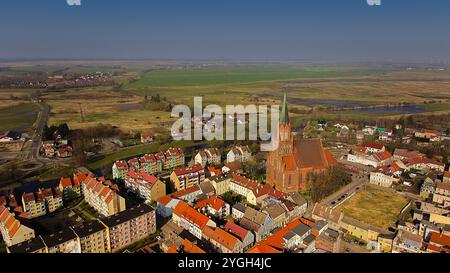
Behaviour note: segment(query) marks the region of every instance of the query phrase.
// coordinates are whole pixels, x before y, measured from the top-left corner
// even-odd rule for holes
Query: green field
[[[285,65],[263,65],[259,66],[243,66],[221,67],[202,69],[157,70],[146,73],[143,78],[128,85],[127,88],[132,89],[146,87],[196,86],[205,85],[237,84],[261,82],[280,81],[303,79],[314,79],[333,78],[363,76],[377,75],[382,73],[382,70],[361,68],[341,67],[332,67],[328,68],[314,67],[304,67]]]
[[[21,131],[29,129],[33,124],[36,120],[39,109],[35,104],[22,104],[19,105],[3,108],[0,109],[0,131],[17,130]]]
[[[408,204],[409,200],[399,194],[370,187],[367,187],[365,190],[357,193],[355,195],[338,207],[338,210],[343,211],[345,215],[365,223],[384,229],[394,226],[399,217],[401,210]]]

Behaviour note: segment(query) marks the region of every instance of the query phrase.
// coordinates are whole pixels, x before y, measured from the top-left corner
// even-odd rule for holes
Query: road
[[[32,144],[28,154],[26,158],[27,159],[32,161],[39,160],[39,151],[41,144],[43,130],[47,122],[49,116],[50,110],[50,108],[48,104],[44,101],[36,94],[35,94],[33,99],[38,103],[40,108],[41,108],[41,111],[38,117],[38,121],[36,123],[36,128],[34,134],[32,138]]]
[[[363,189],[365,185],[369,183],[369,179],[367,175],[363,172],[358,174],[353,174],[351,183],[345,186],[338,191],[332,194],[326,198],[321,201],[321,205],[333,207],[337,206],[338,204],[342,202],[353,194]],[[342,196],[346,196],[343,199]],[[337,200],[340,199],[341,197],[341,200]]]

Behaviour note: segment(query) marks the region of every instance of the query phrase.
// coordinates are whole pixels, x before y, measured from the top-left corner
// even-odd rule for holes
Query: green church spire
[[[285,92],[282,105],[282,109],[280,115],[280,124],[286,124],[290,123],[289,118],[288,105],[287,100],[287,96]]]

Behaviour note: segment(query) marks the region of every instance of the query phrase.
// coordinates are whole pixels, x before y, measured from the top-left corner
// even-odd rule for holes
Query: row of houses
[[[178,148],[169,148],[166,152],[162,152],[155,154],[147,154],[141,157],[133,158],[127,161],[118,161],[114,163],[112,167],[112,171],[113,179],[124,179],[126,174],[130,171],[141,172],[145,172],[149,174],[155,174],[161,172],[165,170],[173,169],[185,165],[185,155],[182,149]]]
[[[73,227],[66,228],[56,233],[47,235],[33,236],[16,244],[8,245],[7,249],[9,253],[108,253],[118,251],[156,232],[156,221],[155,210],[148,205],[142,204],[103,219],[90,222],[86,222]]]
[[[373,184],[384,187],[390,187],[394,184],[397,184],[401,182],[401,177],[404,172],[409,171],[417,170],[418,171],[429,171],[431,170],[439,172],[443,172],[445,168],[445,164],[432,160],[428,158],[424,155],[417,151],[411,151],[400,149],[396,149],[392,158],[389,163],[380,166],[375,170],[370,173],[370,183]]]

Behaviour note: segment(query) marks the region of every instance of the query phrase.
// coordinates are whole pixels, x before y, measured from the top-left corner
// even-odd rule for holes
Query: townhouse
[[[101,221],[107,228],[109,235],[109,239],[111,252],[114,252],[123,248],[152,234],[156,232],[156,214],[153,208],[145,204],[141,204],[137,206],[117,213],[101,220]]]
[[[179,226],[183,228],[189,232],[197,238],[201,240],[203,237],[203,230],[206,226],[211,227],[216,227],[216,223],[203,214],[194,209],[184,202],[180,201],[173,210],[172,221]]]
[[[171,196],[167,195],[158,200],[157,203],[157,213],[163,217],[166,218],[171,217],[172,215],[173,210],[180,201],[179,199],[173,198]]]
[[[176,169],[172,172],[170,176],[170,180],[173,184],[176,190],[179,191],[193,186],[199,184],[205,180],[205,171],[202,165],[198,164],[190,168],[184,168]]]
[[[450,183],[446,183],[440,182],[442,183],[437,183],[436,186],[435,190],[433,194],[433,202],[445,208],[446,208],[450,207]]]
[[[394,163],[391,164],[387,166],[382,166],[376,170],[371,172],[370,175],[370,183],[376,185],[389,188],[395,183],[399,183],[400,181],[400,175],[401,175],[403,171],[402,170],[398,164],[394,162]]]
[[[236,203],[232,208],[232,216],[233,218],[238,220],[244,217],[245,213],[247,207],[241,203]]]
[[[0,229],[3,239],[7,247],[14,245],[24,242],[35,237],[35,233],[34,230],[22,224],[16,217],[15,213],[10,211],[9,208],[5,207],[4,205],[0,205]]]
[[[262,212],[256,210],[250,207],[247,207],[244,216],[239,220],[239,225],[245,228],[254,232],[256,236],[255,237],[257,242],[258,242],[265,238],[269,234],[272,229],[272,220],[269,214]]]
[[[252,158],[252,153],[249,147],[247,146],[234,146],[227,154],[227,163],[240,162],[240,163],[245,162]]]
[[[176,192],[171,194],[170,196],[173,198],[179,199],[184,201],[188,203],[193,203],[199,196],[203,194],[203,193],[199,185],[195,185],[190,187]]]
[[[428,158],[426,157],[417,157],[404,159],[402,162],[407,168],[409,170],[413,169],[420,170],[428,171],[429,170],[435,170],[440,172],[444,172],[445,168],[445,164]]]
[[[123,211],[126,209],[125,199],[118,194],[118,190],[117,185],[112,185],[111,181],[106,180],[102,178],[89,177],[82,185],[82,191],[85,201],[90,205],[99,213],[101,217],[107,217]]]
[[[384,151],[384,146],[373,145],[366,145],[366,147],[355,147],[351,150],[347,156],[347,160],[350,162],[356,163],[377,168],[383,166],[390,164],[392,161],[392,154],[385,150]]]
[[[211,196],[209,197],[204,199],[198,202],[194,207],[196,209],[207,215],[211,215],[220,218],[224,218],[230,215],[230,205],[225,202],[220,198],[216,196]]]
[[[227,232],[220,228],[213,228],[206,226],[203,230],[204,238],[210,242],[213,246],[217,252],[230,254],[233,253],[243,253],[243,243],[236,237]]]
[[[392,253],[421,253],[422,251],[423,244],[423,240],[422,236],[408,232],[409,231],[400,230],[394,239],[393,244]]]
[[[231,221],[227,221],[227,222],[224,227],[224,230],[238,238],[242,243],[242,248],[244,252],[248,250],[251,246],[252,247],[255,242],[255,235],[250,231],[242,227]]]
[[[148,202],[154,202],[166,195],[166,185],[162,181],[151,175],[145,172],[136,173],[135,171],[129,171],[125,176],[124,180],[126,188],[132,192],[143,198]]]
[[[220,165],[221,163],[221,155],[220,151],[216,148],[208,148],[210,149],[205,149],[201,150],[195,155],[194,160],[196,164],[200,164],[204,167],[207,165]]]
[[[287,214],[287,212],[285,208],[282,204],[274,204],[267,207],[263,210],[265,212],[271,217],[272,221],[272,229],[280,228],[287,224],[288,219]]]

